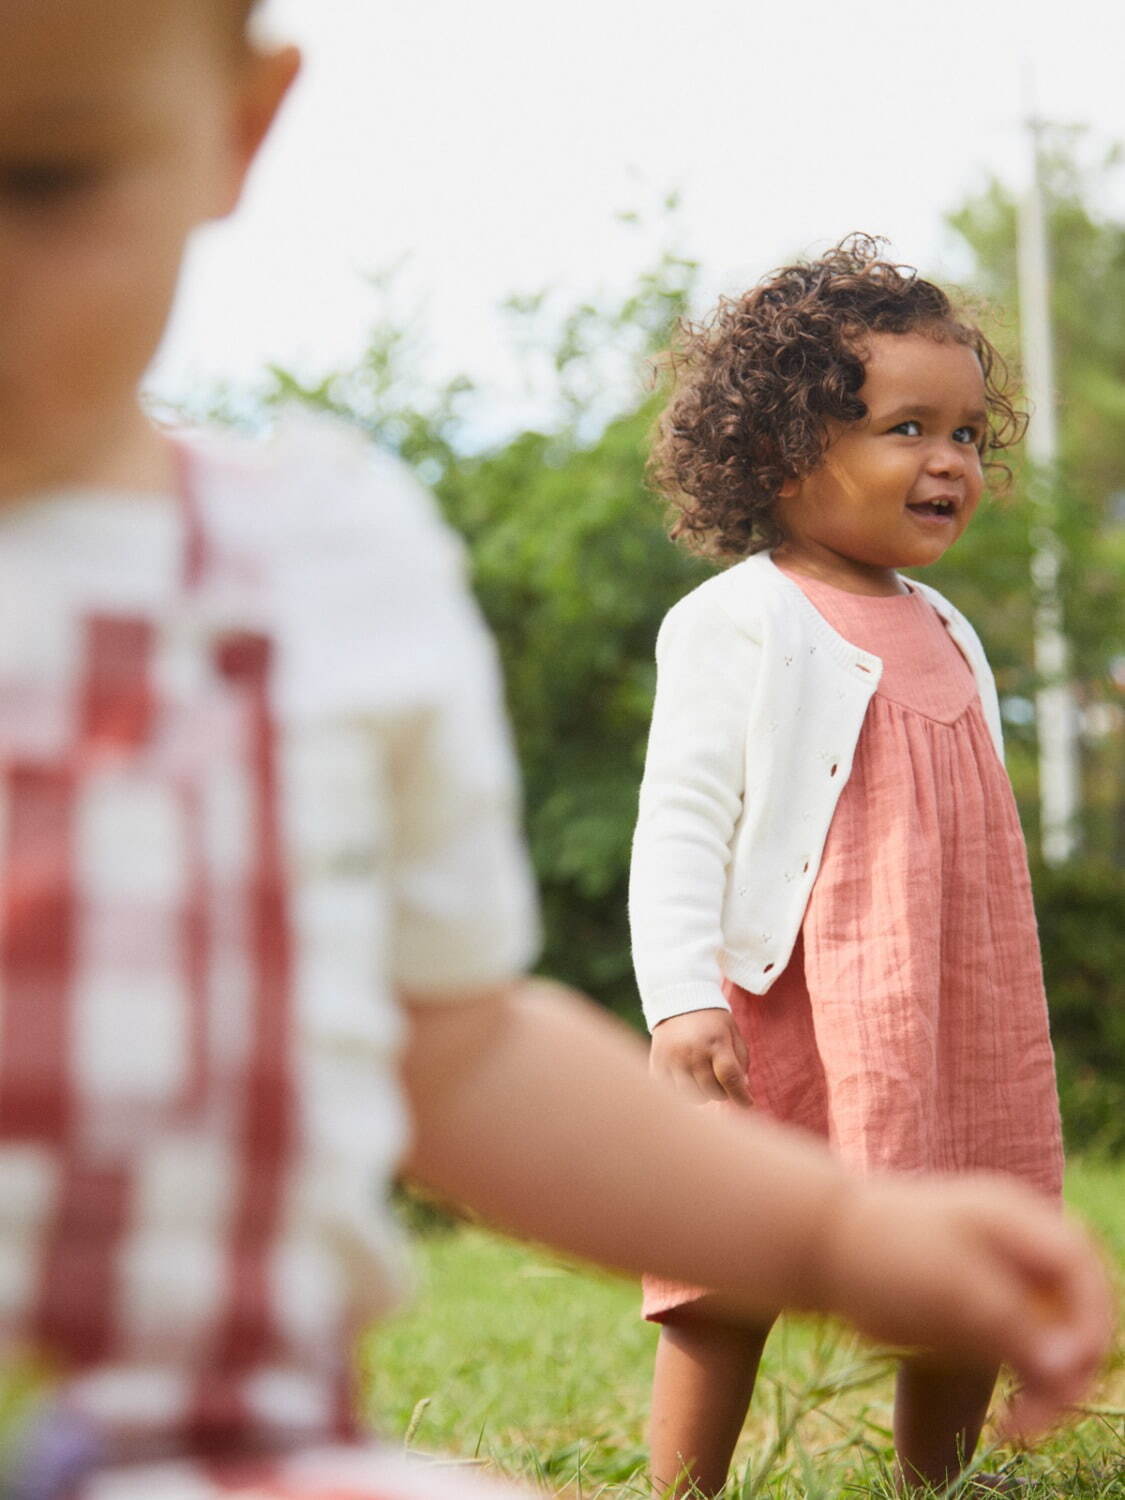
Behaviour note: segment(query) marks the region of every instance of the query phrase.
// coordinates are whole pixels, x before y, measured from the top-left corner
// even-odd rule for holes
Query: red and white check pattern
[[[377,1201],[403,1137],[392,1067],[399,1025],[379,980],[382,957],[376,754],[354,724],[314,715],[280,722],[269,600],[255,559],[222,557],[191,507],[143,522],[179,555],[145,605],[148,565],[160,580],[162,546],[122,559],[122,603],[115,609],[105,568],[81,575],[82,530],[101,504],[109,527],[122,502],[90,500],[90,514],[54,501],[11,547],[12,589],[26,564],[19,634],[0,650],[0,1346],[46,1350],[65,1372],[68,1395],[106,1431],[115,1458],[198,1452],[218,1454],[353,1434],[344,1371],[351,1329],[390,1295],[389,1231]],[[290,1494],[263,1482],[231,1493]]]

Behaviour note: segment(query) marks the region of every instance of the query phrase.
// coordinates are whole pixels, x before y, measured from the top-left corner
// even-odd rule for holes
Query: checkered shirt
[[[395,1072],[401,1029],[394,986],[438,994],[518,973],[534,953],[535,921],[492,652],[465,592],[459,551],[403,473],[340,432],[298,422],[266,445],[182,441],[183,498],[61,494],[44,497],[0,519],[0,1350],[45,1352],[59,1366],[69,1401],[99,1426],[117,1460],[316,1440],[352,1433],[345,1374],[351,1332],[396,1295],[396,1250],[384,1192],[406,1137]]]

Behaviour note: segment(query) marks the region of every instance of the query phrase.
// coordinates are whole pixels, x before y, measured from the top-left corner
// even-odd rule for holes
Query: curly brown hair
[[[672,396],[660,419],[649,467],[650,482],[672,507],[671,535],[700,552],[722,558],[742,557],[777,545],[784,538],[776,508],[783,483],[804,477],[820,466],[829,442],[830,423],[853,424],[868,414],[859,392],[865,381],[863,337],[867,334],[921,332],[971,348],[979,360],[984,378],[987,419],[980,446],[983,455],[1009,449],[1022,435],[1027,419],[1013,406],[1005,363],[985,334],[937,285],[920,277],[915,269],[881,259],[882,240],[854,233],[817,260],[783,266],[740,297],[722,299],[713,315],[702,324],[685,323],[663,362],[672,377]],[[1005,464],[992,462],[986,468],[1009,474]]]

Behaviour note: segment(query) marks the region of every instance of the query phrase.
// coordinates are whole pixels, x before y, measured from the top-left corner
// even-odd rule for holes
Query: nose
[[[955,443],[951,438],[936,442],[927,457],[926,468],[928,472],[936,477],[949,478],[960,478],[965,474],[968,454],[975,451],[964,444]]]

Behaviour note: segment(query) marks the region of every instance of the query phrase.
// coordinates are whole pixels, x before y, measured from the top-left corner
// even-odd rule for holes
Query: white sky
[[[669,188],[683,193],[676,246],[702,263],[707,294],[740,288],[795,251],[818,249],[856,227],[888,235],[896,256],[939,272],[958,268],[941,216],[994,171],[1016,185],[1026,172],[1024,59],[1032,62],[1040,112],[1057,121],[1089,123],[1100,140],[1125,142],[1125,8],[1116,0],[943,0],[921,5],[905,0],[587,0],[270,0],[265,13],[272,31],[301,43],[307,66],[235,219],[198,238],[179,310],[153,381],[161,392],[185,396],[214,381],[249,382],[269,359],[311,372],[340,366],[357,354],[377,305],[363,276],[407,257],[406,285],[424,307],[434,373],[470,372],[491,386],[498,407],[517,400],[497,305],[506,295],[554,286],[575,299],[629,283],[670,236],[656,211],[639,230],[618,223],[621,210],[652,210]]]

